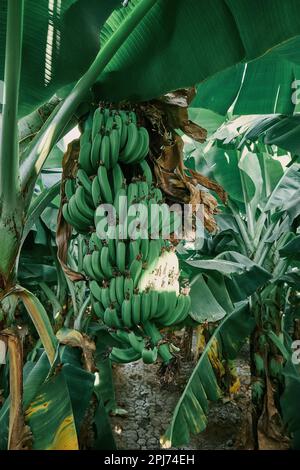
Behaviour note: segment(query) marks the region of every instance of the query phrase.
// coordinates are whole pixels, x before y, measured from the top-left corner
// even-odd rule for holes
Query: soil
[[[172,384],[166,388],[161,386],[158,375],[158,365],[148,366],[140,362],[114,367],[117,403],[119,407],[126,408],[129,414],[125,417],[116,416],[111,418],[113,428],[118,449],[129,450],[137,449],[152,450],[160,448],[159,439],[168,426],[173,412],[182,391],[194,367],[193,362],[182,362],[179,374]],[[240,436],[244,434],[245,420],[250,402],[250,372],[247,359],[247,351],[243,351],[237,362],[237,367],[241,385],[239,392],[229,399],[224,399],[210,405],[207,430],[192,438],[190,444],[181,449],[202,450],[230,450],[240,448]]]

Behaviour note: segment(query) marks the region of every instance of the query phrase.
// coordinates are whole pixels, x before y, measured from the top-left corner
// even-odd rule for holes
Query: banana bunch
[[[172,211],[170,219],[165,219],[164,214],[168,209],[160,189],[153,185],[152,172],[145,158],[149,151],[149,136],[146,129],[138,126],[135,113],[101,108],[97,108],[95,112],[86,119],[80,141],[77,176],[64,182],[64,201],[62,212],[64,219],[79,233],[88,234],[88,247],[83,259],[83,271],[89,283],[93,312],[109,329],[110,334],[120,343],[120,347],[114,347],[111,352],[111,360],[121,363],[131,362],[141,359],[147,364],[155,362],[159,355],[165,364],[170,362],[177,350],[174,346],[165,342],[159,329],[181,323],[188,315],[190,308],[190,296],[180,291],[178,259],[171,243],[165,239],[164,230],[171,227],[170,232],[174,231],[180,221]],[[103,203],[114,205],[114,222],[103,235],[99,227],[107,220],[102,208]],[[138,215],[130,210],[134,205],[138,205]],[[126,165],[130,165],[130,170],[126,170]]]

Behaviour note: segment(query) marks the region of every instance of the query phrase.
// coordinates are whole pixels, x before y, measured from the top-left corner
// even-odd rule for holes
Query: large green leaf
[[[93,374],[77,366],[68,363],[63,366],[62,370],[68,389],[71,402],[77,435],[80,435],[81,426],[87,410],[90,405],[90,400],[91,402],[94,386],[94,382],[95,378]]]
[[[40,450],[78,450],[78,443],[74,418],[69,392],[64,375],[59,373],[52,377],[42,385],[28,408],[26,409],[25,416],[26,421],[29,425],[34,437],[33,444],[33,449]]]
[[[300,260],[300,235],[298,235],[290,241],[279,250],[280,255],[284,257],[288,257],[292,259]]]
[[[274,125],[267,131],[265,138],[265,142],[270,145],[275,145],[296,154],[300,157],[300,146],[299,142],[300,132],[300,115],[296,114],[298,115],[287,117]]]
[[[25,364],[24,371],[24,379],[23,402],[23,407],[26,409],[30,404],[34,397],[45,380],[49,372],[50,368],[50,364],[46,354],[44,352],[36,363],[31,362]],[[9,396],[2,407],[0,411],[0,449],[3,450],[7,449],[8,434],[9,418],[9,411],[10,401]],[[28,370],[28,372],[25,376],[25,374]]]
[[[223,318],[226,314],[226,312],[221,304],[217,300],[214,295],[211,291],[206,282],[202,274],[198,274],[191,282],[191,288],[190,292],[191,302],[190,316],[199,323],[202,323],[206,321],[214,322],[218,321]]]
[[[285,366],[283,372],[285,380],[285,388],[281,398],[281,405],[282,413],[284,420],[293,439],[293,448],[299,450],[300,450],[300,422],[299,407],[300,385],[300,372],[299,365],[293,364],[292,360],[289,360]]]
[[[23,288],[19,287],[17,291],[17,295],[21,298],[29,315],[33,322],[41,340],[48,356],[50,362],[53,363],[55,356],[57,344],[57,340],[54,334],[53,329],[46,311],[44,307],[36,296],[29,291]]]
[[[225,359],[231,360],[235,358],[246,337],[250,334],[254,326],[254,321],[249,312],[248,302],[242,302],[234,311],[225,318],[215,331],[204,350],[188,382],[174,411],[171,423],[161,441],[163,447],[180,446],[187,444],[191,433],[195,434],[204,430],[206,426],[209,401],[217,400],[221,397],[221,393],[216,376],[210,361],[209,356],[212,349],[219,349],[221,356]]]
[[[292,114],[296,107],[292,99],[293,94],[295,91],[292,87],[293,82],[300,78],[300,72],[299,65],[287,60],[274,51],[256,60],[247,64],[239,64],[217,74],[199,85],[197,91],[197,95],[191,105],[193,107],[207,108],[224,116],[230,108],[235,115],[264,114],[279,113],[288,114]],[[286,43],[286,48],[290,47],[290,51],[294,50],[299,61],[299,49],[297,50],[293,41]],[[273,5],[269,7],[272,9]]]
[[[244,202],[243,196],[243,192],[241,178],[241,173],[239,169],[239,160],[240,152],[236,150],[225,150],[215,145],[204,154],[204,158],[211,168],[213,178],[220,184],[233,200],[240,202]],[[255,184],[246,172],[244,176],[245,183],[248,189],[248,196],[251,200],[255,193]]]
[[[59,194],[60,186],[60,181],[51,187],[43,190],[39,195],[33,202],[29,209],[22,236],[22,243],[25,240],[29,232],[35,223],[53,199]],[[55,213],[56,217],[57,215],[56,211]]]
[[[269,211],[275,209],[279,210],[286,209],[291,202],[295,201],[300,195],[300,165],[296,164],[289,167],[278,183],[276,187],[272,193],[264,210]]]
[[[268,0],[263,8],[260,0],[249,2],[237,0],[157,0],[154,6],[124,43],[101,76],[99,82],[99,94],[103,98],[111,100],[152,98],[172,89],[192,85],[243,60],[252,60],[281,44],[279,55],[289,54],[289,59],[298,60],[297,43],[288,39],[298,37],[300,31],[297,0]],[[61,2],[25,0],[24,44],[21,83],[20,112],[24,115],[52,96],[55,91],[74,82],[89,66],[99,50],[99,33],[104,21],[112,9],[120,5],[119,0],[88,0],[65,0]],[[7,0],[1,0],[0,47],[0,80],[3,76],[6,11]],[[130,0],[125,10],[130,9],[138,0]],[[254,108],[260,101],[255,97]],[[235,90],[230,96],[235,97]]]

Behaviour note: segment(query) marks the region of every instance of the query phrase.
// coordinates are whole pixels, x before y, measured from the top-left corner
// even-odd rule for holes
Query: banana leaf
[[[290,60],[286,60],[283,49],[281,56],[276,50],[258,59],[246,64],[238,64],[215,75],[197,86],[197,94],[191,105],[193,107],[199,107],[208,109],[224,116],[229,109],[235,115],[266,114],[280,113],[285,114],[292,114],[297,108],[296,103],[293,102],[292,97],[295,90],[291,87],[294,81],[300,78],[300,72],[299,65]],[[299,55],[296,50],[296,44],[289,40],[285,45],[287,51],[296,51],[296,60],[299,61]],[[276,4],[270,4],[270,12],[274,5],[276,11]]]
[[[34,437],[33,444],[33,449],[58,450],[78,450],[78,443],[75,422],[69,392],[64,375],[59,373],[44,383],[41,387],[28,408],[26,409],[25,416],[26,423],[29,425]]]
[[[218,348],[223,358],[230,360],[235,358],[242,345],[251,332],[254,327],[254,320],[250,314],[249,310],[248,301],[240,303],[233,312],[227,315],[215,331],[206,346],[180,398],[174,411],[170,425],[161,439],[162,446],[168,448],[172,446],[178,447],[189,443],[190,434],[196,434],[206,429],[209,401],[217,401],[221,396],[221,391],[218,385],[218,381],[211,363],[209,357],[211,349]]]
[[[279,250],[280,255],[284,257],[289,257],[290,259],[294,259],[300,261],[300,235],[298,235],[285,245]]]
[[[263,8],[260,0],[249,2],[237,0],[157,0],[151,10],[130,34],[98,80],[98,96],[107,100],[118,101],[123,99],[144,100],[158,96],[167,91],[200,83],[209,77],[244,60],[251,61],[279,46],[277,54],[273,59],[275,65],[266,70],[264,75],[251,72],[251,89],[247,93],[247,101],[254,108],[269,107],[274,104],[274,84],[281,83],[273,72],[282,69],[281,57],[288,57],[289,61],[299,62],[299,52],[298,38],[300,30],[297,0],[267,0]],[[87,70],[100,48],[100,30],[113,8],[120,6],[120,0],[88,0],[41,1],[25,0],[23,61],[21,79],[20,115],[25,115],[47,100],[58,90],[62,90],[62,95]],[[3,79],[5,32],[7,0],[0,0],[0,80]],[[120,18],[136,4],[138,0],[130,0],[127,6],[121,8],[113,27],[120,27]],[[286,87],[282,87],[278,99],[279,103],[285,102],[285,109],[292,101],[287,99]],[[231,98],[235,99],[236,91],[231,88]],[[267,87],[272,90],[266,95],[262,93]],[[245,86],[250,82],[245,78]],[[261,87],[263,78],[265,86]]]
[[[280,400],[283,418],[288,430],[292,436],[292,445],[295,450],[300,450],[300,422],[299,407],[300,385],[300,372],[299,365],[293,364],[291,358],[286,364],[284,368],[283,373],[285,381],[285,388]]]

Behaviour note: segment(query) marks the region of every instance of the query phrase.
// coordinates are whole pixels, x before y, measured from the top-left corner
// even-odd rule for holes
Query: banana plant
[[[292,297],[299,287],[298,238],[296,234],[299,224],[299,206],[298,201],[300,177],[300,167],[296,163],[284,169],[279,161],[274,157],[272,149],[264,144],[257,144],[249,148],[245,144],[237,150],[239,142],[235,145],[213,140],[206,148],[190,144],[186,162],[187,167],[196,168],[222,185],[228,194],[228,203],[216,217],[219,229],[213,236],[207,235],[202,249],[197,251],[182,249],[181,259],[183,270],[190,273],[192,304],[191,316],[196,322],[223,320],[207,345],[176,407],[170,426],[162,440],[164,445],[181,445],[188,441],[190,433],[202,431],[206,426],[207,398],[211,400],[220,398],[220,390],[210,367],[203,367],[215,342],[219,347],[219,356],[231,359],[238,353],[238,347],[228,355],[227,344],[233,345],[237,339],[234,327],[228,332],[226,318],[230,322],[237,302],[248,301],[249,312],[247,316],[250,326],[243,338],[250,337],[253,412],[253,446],[258,447],[267,441],[261,438],[264,433],[269,445],[281,439],[287,445],[282,436],[283,424],[279,429],[269,423],[276,416],[277,423],[284,422],[296,437],[299,428],[291,423],[292,413],[284,392],[287,383],[290,389],[299,385],[299,371],[291,363],[292,350],[290,345],[293,334],[293,321],[297,311],[290,306]],[[242,330],[246,325],[241,313],[234,313],[236,320],[236,328]],[[199,299],[203,296],[210,301],[204,306]],[[294,446],[299,441],[294,436]],[[288,370],[293,369],[292,379]],[[249,269],[253,275],[248,276]]]
[[[290,20],[289,29],[281,21],[275,22],[265,40],[253,43],[247,5],[236,1],[228,2],[218,0],[218,15],[215,17],[215,5],[205,6],[197,0],[189,2],[152,0],[130,0],[127,5],[116,10],[106,23],[101,36],[101,49],[97,33],[118,2],[88,2],[69,0],[58,2],[51,9],[47,0],[37,3],[31,0],[0,0],[2,32],[0,46],[0,78],[4,85],[4,95],[1,119],[0,148],[0,299],[12,318],[19,298],[23,302],[37,330],[47,356],[39,363],[29,365],[28,369],[32,368],[24,385],[23,408],[34,434],[36,447],[62,448],[67,441],[69,448],[77,446],[75,437],[76,417],[71,415],[70,401],[55,407],[56,390],[63,389],[72,401],[71,386],[67,392],[67,379],[58,373],[51,382],[53,369],[60,347],[44,307],[32,293],[18,284],[18,271],[21,248],[35,220],[57,193],[58,186],[54,186],[34,200],[33,195],[37,180],[46,161],[54,147],[74,123],[86,110],[82,110],[82,103],[96,100],[150,99],[172,89],[193,84],[225,68],[245,59],[259,56],[300,34],[292,0],[286,2]],[[24,143],[18,119],[36,111],[37,107],[55,95],[59,98],[47,107],[53,112],[39,130],[35,127],[33,139],[29,136]],[[43,406],[58,408],[56,424],[50,443],[45,441],[44,415],[37,401],[42,395],[45,399]],[[257,0],[253,9],[260,18],[256,23],[256,33],[264,34],[270,14],[261,11]],[[212,17],[218,18],[219,26],[212,38],[209,26]],[[195,44],[195,62],[191,65],[186,51]],[[37,387],[33,389],[31,372],[35,376],[42,370]],[[9,398],[1,412],[3,420],[7,417]],[[156,60],[148,61],[149,46]],[[14,422],[10,422],[8,436],[13,432]],[[69,432],[69,440],[63,433],[65,424]],[[276,0],[275,8],[280,12],[281,2]],[[207,47],[197,48],[204,38]],[[176,74],[179,65],[185,74]],[[78,53],[83,43],[85,48],[82,54]],[[34,128],[36,115],[31,115]],[[246,27],[249,34],[240,34]],[[101,412],[96,405],[95,416]],[[207,62],[208,55],[214,59]]]

